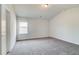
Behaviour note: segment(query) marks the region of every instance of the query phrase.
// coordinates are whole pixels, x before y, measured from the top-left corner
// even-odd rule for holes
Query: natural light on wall
[[[28,23],[26,22],[19,22],[19,34],[27,34],[28,32]]]

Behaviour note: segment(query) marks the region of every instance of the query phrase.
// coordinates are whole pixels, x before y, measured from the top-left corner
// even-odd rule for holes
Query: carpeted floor
[[[79,55],[79,45],[77,45],[70,43],[59,40],[55,39],[47,38],[42,38],[40,39],[28,40],[22,41],[18,41],[16,44],[16,45],[13,50],[9,53],[7,54],[10,55]]]

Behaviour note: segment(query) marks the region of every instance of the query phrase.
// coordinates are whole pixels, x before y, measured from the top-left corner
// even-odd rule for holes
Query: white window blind
[[[19,25],[19,34],[27,34],[28,32],[28,23],[26,22],[21,22],[20,20]]]

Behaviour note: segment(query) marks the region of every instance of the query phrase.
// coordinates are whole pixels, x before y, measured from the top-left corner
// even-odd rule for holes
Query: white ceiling
[[[62,11],[70,8],[79,7],[79,5],[75,4],[71,5],[73,4],[48,4],[48,7],[47,8],[41,7],[41,4],[17,4],[13,5],[15,6],[16,15],[21,17],[32,18],[37,18],[46,19],[50,19],[54,17],[56,15]]]

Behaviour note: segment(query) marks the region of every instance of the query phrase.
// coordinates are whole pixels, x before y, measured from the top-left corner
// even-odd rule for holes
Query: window
[[[19,34],[27,34],[28,32],[28,23],[26,22],[19,22]]]

